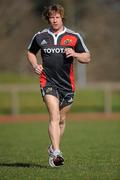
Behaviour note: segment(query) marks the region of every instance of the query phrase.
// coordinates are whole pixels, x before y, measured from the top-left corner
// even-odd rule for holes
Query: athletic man
[[[48,110],[49,116],[49,124],[48,131],[51,142],[51,144],[48,149],[49,157],[49,162],[50,166],[54,167],[59,166],[64,164],[64,159],[60,150],[60,141],[63,134],[64,133],[66,116],[71,107],[73,100],[75,88],[74,80],[73,67],[73,60],[77,60],[81,63],[90,63],[90,54],[87,48],[84,43],[82,38],[79,34],[72,31],[68,29],[64,26],[64,8],[60,5],[53,5],[48,7],[44,13],[44,18],[49,22],[49,28],[37,33],[34,35],[28,48],[27,56],[29,61],[34,69],[35,73],[37,73],[40,77],[40,84],[42,96]],[[42,64],[38,63],[36,55],[40,49],[42,60]]]

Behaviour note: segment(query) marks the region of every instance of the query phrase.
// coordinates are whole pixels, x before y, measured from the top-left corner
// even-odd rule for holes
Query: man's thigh
[[[43,98],[46,105],[50,114],[51,112],[52,114],[55,113],[55,114],[58,113],[59,113],[59,102],[58,98],[52,95],[47,94],[47,96],[46,94]]]
[[[70,110],[72,105],[73,104],[68,105],[60,109],[60,113],[61,117],[65,116],[65,118],[67,114]]]

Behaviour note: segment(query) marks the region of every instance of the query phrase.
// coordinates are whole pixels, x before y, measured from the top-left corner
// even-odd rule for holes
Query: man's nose
[[[54,18],[54,22],[56,22],[56,20],[58,19]]]

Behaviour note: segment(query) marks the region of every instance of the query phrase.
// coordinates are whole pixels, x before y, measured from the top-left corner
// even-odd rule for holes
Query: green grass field
[[[48,166],[47,147],[49,143],[47,132],[47,121],[22,122],[6,123],[0,123],[0,180],[119,180],[120,178],[120,121],[105,121],[101,120],[95,121],[71,121],[67,120],[67,126],[64,137],[62,141],[61,147],[64,154],[65,160],[65,165],[59,168],[52,168]]]

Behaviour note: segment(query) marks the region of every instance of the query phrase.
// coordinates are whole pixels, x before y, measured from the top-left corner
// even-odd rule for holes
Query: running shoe
[[[48,148],[49,161],[49,165],[52,167],[57,167],[63,165],[64,165],[64,159],[61,152],[57,152],[55,155],[54,152],[52,148],[52,146],[51,144]]]

